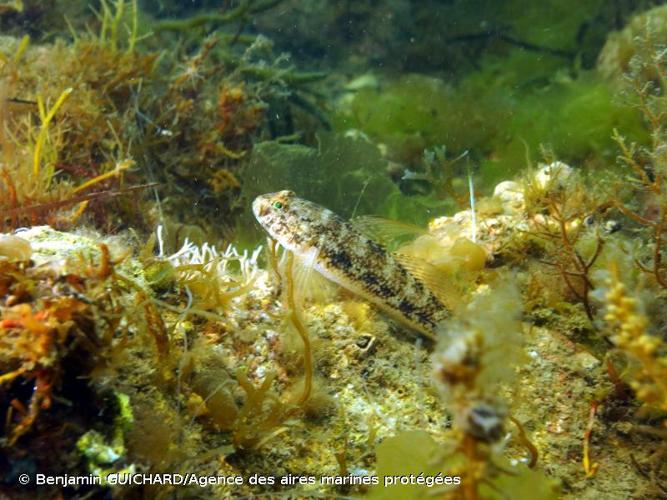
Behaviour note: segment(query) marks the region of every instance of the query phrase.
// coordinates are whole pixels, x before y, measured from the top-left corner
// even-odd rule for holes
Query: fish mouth
[[[266,195],[260,195],[255,198],[252,204],[252,209],[254,214],[258,221],[262,218],[267,215],[270,209],[270,204],[268,199]]]

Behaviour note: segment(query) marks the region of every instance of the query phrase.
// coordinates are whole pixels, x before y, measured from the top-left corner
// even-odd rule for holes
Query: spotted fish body
[[[314,203],[298,198],[289,190],[258,196],[253,203],[253,211],[257,219],[270,236],[288,250],[312,264],[313,268],[330,280],[373,303],[393,317],[430,338],[435,338],[436,325],[448,317],[448,311],[426,285],[411,273],[389,252],[381,245],[366,236],[349,223],[331,211]]]

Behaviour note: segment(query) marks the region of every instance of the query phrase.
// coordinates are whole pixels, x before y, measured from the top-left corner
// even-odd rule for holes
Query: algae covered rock
[[[119,271],[141,287],[141,267],[133,261],[114,267],[113,260],[127,248],[120,238],[102,238],[94,233],[83,234],[63,233],[46,226],[38,226],[21,231],[19,236],[0,235],[3,242],[20,240],[30,250],[17,259],[0,259],[0,410],[5,416],[5,424],[0,432],[0,447],[3,451],[0,476],[5,477],[8,471],[29,472],[31,467],[44,474],[88,474],[82,467],[79,450],[91,453],[97,449],[95,462],[106,449],[116,461],[121,456],[123,434],[131,425],[128,416],[129,400],[123,395],[114,398],[109,390],[119,379],[100,377],[105,368],[114,364],[121,338],[127,335],[132,336],[141,320],[129,318],[135,310],[134,293],[124,289],[111,275]],[[108,430],[117,444],[107,449],[103,443],[107,417],[117,413],[119,420],[115,431]]]
[[[384,83],[377,89],[362,89],[349,100],[349,107],[339,119],[341,127],[359,129],[387,147],[390,158],[409,164],[421,156],[424,149],[442,145],[457,154],[468,149],[479,149],[500,131],[501,124],[508,119],[508,103],[492,92],[481,93],[474,89],[449,85],[440,79],[412,73]]]
[[[244,196],[249,200],[260,194],[288,189],[295,191],[299,196],[324,205],[346,218],[362,214],[375,214],[397,219],[423,221],[428,214],[418,198],[405,198],[389,176],[389,164],[375,144],[361,138],[354,138],[335,133],[320,133],[318,137],[319,148],[270,142],[259,143],[254,147],[243,189]]]
[[[660,5],[632,17],[623,29],[609,34],[606,42],[599,55],[597,69],[603,77],[615,83],[620,84],[624,75],[630,71],[633,58],[638,57],[646,57],[649,50],[647,43],[662,45],[667,42],[667,6]],[[658,75],[644,75],[652,78]]]
[[[613,158],[614,142],[611,137],[614,129],[622,129],[633,141],[646,142],[647,136],[637,111],[618,102],[614,88],[593,73],[583,72],[575,78],[563,75],[538,85],[524,81],[520,60],[503,61],[504,67],[490,57],[479,69],[456,83],[449,84],[440,79],[418,75],[409,75],[388,81],[376,89],[364,89],[345,99],[335,125],[342,129],[358,129],[384,147],[387,157],[411,169],[420,164],[425,149],[444,146],[453,156],[468,152],[468,164],[477,165],[478,177],[484,189],[509,178],[528,166],[532,158],[538,158],[541,148],[546,147],[565,160],[599,166]],[[516,85],[511,88],[499,79],[512,72],[512,61],[518,63]],[[464,173],[463,162],[454,172],[460,175]]]

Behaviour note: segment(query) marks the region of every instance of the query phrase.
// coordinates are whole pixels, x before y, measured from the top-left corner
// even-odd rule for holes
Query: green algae
[[[506,123],[504,135],[496,138],[495,159],[488,159],[480,168],[494,181],[500,180],[503,174],[516,172],[525,167],[527,153],[533,158],[540,156],[540,145],[547,147],[558,157],[568,162],[584,165],[589,169],[601,168],[614,160],[617,151],[612,136],[614,129],[622,129],[633,141],[648,142],[648,137],[639,114],[636,110],[621,102],[614,90],[594,74],[583,74],[574,79],[564,77],[545,88],[519,98],[512,119]]]
[[[593,73],[583,73],[574,78],[563,75],[545,84],[526,86],[526,75],[534,76],[534,72],[526,71],[523,58],[504,59],[502,68],[492,59],[476,73],[472,73],[456,85],[448,85],[442,80],[417,75],[403,76],[378,90],[363,90],[352,97],[349,107],[336,123],[341,129],[356,128],[386,146],[390,158],[408,165],[416,164],[424,149],[443,145],[455,155],[468,151],[477,164],[482,186],[494,185],[501,180],[515,175],[528,166],[531,158],[539,158],[542,145],[547,148],[564,161],[586,164],[591,168],[600,168],[615,158],[615,144],[611,137],[614,129],[621,129],[633,140],[645,143],[649,140],[640,115],[636,110],[620,100],[615,89]]]
[[[248,168],[248,179],[243,195],[249,200],[260,194],[279,191],[288,187],[300,196],[326,205],[339,214],[348,218],[355,215],[372,214],[423,224],[434,207],[427,205],[429,199],[420,197],[405,197],[388,175],[389,164],[376,145],[362,138],[354,138],[335,133],[318,133],[318,148],[274,142],[259,143],[255,146]],[[447,205],[440,201],[439,206]],[[337,172],[334,177],[330,172]]]
[[[491,94],[481,95],[474,89],[467,89],[464,85],[457,89],[436,78],[419,75],[407,75],[383,85],[380,90],[363,90],[353,96],[349,109],[336,125],[342,129],[357,128],[388,147],[390,158],[409,164],[421,157],[423,149],[443,145],[456,153],[481,147],[500,132],[498,128],[506,119],[505,106]]]

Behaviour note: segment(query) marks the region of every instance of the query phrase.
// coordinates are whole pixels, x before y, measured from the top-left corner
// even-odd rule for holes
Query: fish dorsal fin
[[[413,256],[398,252],[392,254],[393,256],[409,273],[424,284],[442,304],[450,310],[454,309],[458,306],[461,299],[459,290],[454,285],[449,275],[432,264]]]
[[[379,243],[388,248],[393,248],[406,241],[422,235],[429,234],[426,229],[418,226],[400,221],[395,221],[372,215],[354,217],[350,222],[357,230],[371,239]]]

